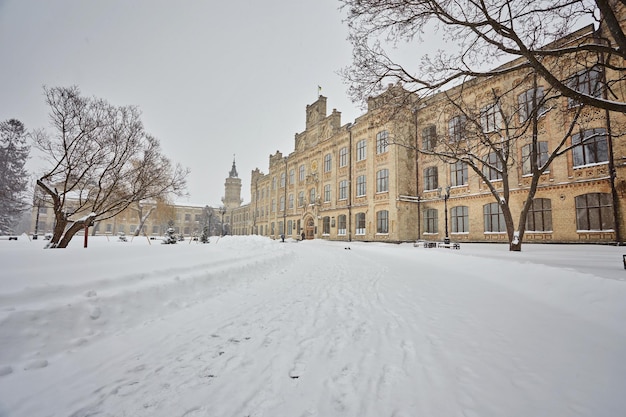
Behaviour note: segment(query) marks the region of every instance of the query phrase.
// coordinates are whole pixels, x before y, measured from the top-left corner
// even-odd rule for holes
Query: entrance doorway
[[[314,239],[315,227],[313,218],[309,217],[309,218],[305,220],[305,239]]]

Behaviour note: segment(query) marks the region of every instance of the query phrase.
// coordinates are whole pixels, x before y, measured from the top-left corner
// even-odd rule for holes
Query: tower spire
[[[235,154],[233,154],[233,162],[232,167],[230,171],[229,176],[231,178],[238,178],[238,174],[236,169],[235,158]]]

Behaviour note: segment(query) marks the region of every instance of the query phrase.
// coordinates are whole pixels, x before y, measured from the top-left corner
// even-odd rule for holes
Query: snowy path
[[[408,246],[352,244],[349,251],[342,244],[317,241],[269,246],[264,262],[260,253],[221,276],[226,280],[236,279],[236,283],[192,297],[193,302],[178,301],[179,308],[162,311],[153,306],[141,316],[77,344],[47,352],[48,366],[0,376],[0,416],[28,416],[297,416],[407,417],[412,416],[522,416],[619,416],[626,408],[626,400],[621,392],[626,385],[626,333],[614,301],[624,300],[624,283],[607,280],[616,299],[606,299],[606,292],[569,293],[550,283],[541,295],[518,282],[509,284],[503,277],[507,264],[499,260],[469,259],[456,252],[419,250]],[[173,267],[180,281],[187,282],[198,276],[198,270],[211,270],[211,262],[199,258],[197,266]],[[552,274],[558,284],[567,275],[545,266],[525,265],[529,276]],[[128,288],[111,295],[111,300],[98,288],[103,320],[107,319],[107,302],[128,292]],[[147,291],[152,294],[165,277],[159,275],[142,289],[132,288],[135,295]],[[166,289],[180,292],[180,284]],[[578,280],[599,280],[581,275]],[[501,270],[487,277],[484,272]]]

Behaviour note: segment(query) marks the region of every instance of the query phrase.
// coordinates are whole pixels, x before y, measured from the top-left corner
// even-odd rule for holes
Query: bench
[[[433,241],[428,241],[418,240],[412,245],[415,247],[431,248],[435,248],[437,247],[437,243]]]
[[[456,242],[447,243],[443,242],[439,242],[437,246],[437,247],[441,248],[456,249],[460,249],[460,244]]]

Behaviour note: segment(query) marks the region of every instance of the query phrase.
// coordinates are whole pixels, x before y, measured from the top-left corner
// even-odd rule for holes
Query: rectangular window
[[[572,89],[582,94],[598,98],[602,96],[602,74],[600,69],[596,67],[580,71],[570,77],[567,81],[567,85]],[[571,107],[575,106],[580,103],[576,100],[568,97],[568,105]]]
[[[285,200],[284,196],[281,196],[279,202],[280,211],[284,211],[285,209]]]
[[[532,174],[531,163],[531,158],[532,144],[528,144],[522,147],[522,174],[527,175]],[[537,144],[537,166],[540,170],[544,166],[548,159],[548,141],[538,141]]]
[[[433,125],[427,127],[422,130],[422,149],[428,151],[434,149],[436,142],[436,127]]]
[[[488,155],[483,165],[483,174],[490,180],[502,180],[502,175],[501,171],[502,167],[502,163],[496,152],[492,152],[488,154]]]
[[[191,219],[191,214],[187,213],[184,216],[184,220],[186,221],[190,221]]]
[[[343,180],[339,182],[339,195],[338,199],[341,200],[346,200],[348,195],[348,184],[347,180]]]
[[[286,175],[285,173],[281,173],[280,180],[280,188],[284,188],[286,184]]]
[[[499,204],[495,202],[483,206],[484,218],[484,232],[506,232],[506,227],[503,214]]]
[[[152,228],[152,234],[158,234],[159,230],[159,227],[157,225],[153,225]]]
[[[330,218],[329,216],[325,216],[324,218],[323,216],[323,235],[329,235],[330,233]]]
[[[465,135],[466,115],[458,115],[449,120],[448,124],[449,142],[458,142],[465,139]]]
[[[301,182],[305,181],[305,165],[300,165],[299,168],[299,182]]]
[[[331,154],[326,154],[324,157],[324,172],[330,172],[332,169],[332,158]]]
[[[305,202],[304,201],[304,193],[302,190],[298,195],[298,207],[300,207],[304,206]]]
[[[386,234],[389,232],[388,225],[388,211],[386,210],[381,210],[376,213],[377,223],[377,233],[382,234]]]
[[[548,231],[552,231],[552,224],[551,201],[550,199],[536,198],[532,201],[527,215],[526,224],[526,231],[539,231],[543,232]]]
[[[606,162],[608,161],[608,145],[605,128],[597,128],[595,129],[590,129],[572,136],[573,154],[573,162],[575,167]]]
[[[287,223],[287,235],[292,235],[293,233],[293,222],[292,220],[288,220]]]
[[[457,161],[457,162],[450,164],[450,176],[451,186],[462,186],[468,184],[468,168],[467,163],[461,161]]]
[[[381,154],[387,152],[388,146],[388,133],[386,130],[378,133],[376,137],[376,152],[377,154]]]
[[[294,184],[295,182],[295,170],[293,169],[292,168],[289,172],[289,184]]]
[[[277,187],[277,181],[276,177],[273,177],[272,180],[272,190],[275,190]]]
[[[544,94],[543,87],[538,87],[535,89],[530,89],[526,91],[518,96],[519,114],[520,123],[522,123],[529,119],[533,115],[536,108],[537,108],[536,116],[539,117],[543,115],[547,111],[544,104]]]
[[[309,204],[315,204],[316,200],[316,190],[315,188],[311,188],[309,192]]]
[[[357,185],[356,196],[358,197],[367,195],[366,194],[366,178],[365,174],[357,177]]]
[[[331,200],[331,188],[330,184],[326,184],[324,187],[324,202],[330,202]]]
[[[365,235],[366,230],[365,213],[357,213],[355,216],[355,223],[356,235]]]
[[[494,132],[500,129],[502,118],[499,105],[496,102],[495,104],[491,104],[482,108],[480,112],[480,118],[482,131],[485,133]]]
[[[289,194],[288,201],[288,207],[289,209],[293,209],[294,207],[294,196],[293,194]]]
[[[387,169],[383,169],[378,171],[377,170],[376,179],[376,192],[387,192],[388,190],[388,184],[389,170]]]
[[[361,161],[366,159],[367,154],[366,149],[366,140],[364,139],[357,142],[357,161]]]
[[[348,147],[344,147],[340,149],[339,154],[339,167],[343,167],[347,166]]]
[[[346,215],[339,215],[337,219],[338,235],[342,235],[342,236],[346,235],[346,227],[347,223],[346,219]]]
[[[438,186],[438,172],[437,167],[429,167],[424,169],[424,190],[428,191],[429,190],[436,190]]]
[[[468,206],[457,206],[451,208],[451,229],[452,233],[469,233],[469,223]]]
[[[434,209],[427,209],[424,214],[425,226],[425,233],[429,233],[434,234],[438,233],[438,210]]]

